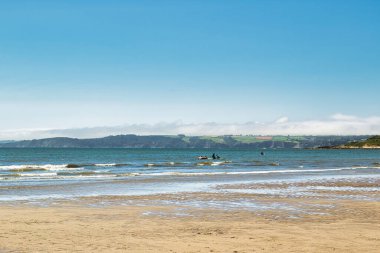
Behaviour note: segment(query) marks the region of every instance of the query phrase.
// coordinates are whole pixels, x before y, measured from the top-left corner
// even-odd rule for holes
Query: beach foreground
[[[319,206],[316,214],[310,211],[296,217],[283,210],[271,210],[254,212],[247,210],[228,210],[204,208],[144,205],[140,203],[151,203],[158,199],[168,199],[179,196],[133,197],[133,201],[140,201],[138,205],[121,206],[117,205],[97,206],[90,203],[99,203],[100,199],[83,199],[79,202],[62,202],[46,207],[21,204],[1,207],[0,235],[0,252],[7,252],[377,252],[380,247],[380,203],[375,201],[336,200],[333,207],[326,207],[326,200],[282,198],[278,199],[256,196],[257,201],[279,201],[283,203],[300,203],[304,205]],[[210,198],[209,194],[195,193],[180,198]],[[121,200],[109,197],[116,202]],[[223,198],[232,196],[218,196]]]
[[[316,252],[380,252],[380,150],[266,150],[264,155],[252,150],[219,150],[223,160],[198,161],[195,157],[206,150],[104,149],[2,149],[0,155],[0,253],[7,252]]]

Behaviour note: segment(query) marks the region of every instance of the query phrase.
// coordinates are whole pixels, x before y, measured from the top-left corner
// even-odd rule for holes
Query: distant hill
[[[365,140],[359,141],[352,141],[345,144],[338,145],[330,147],[321,147],[323,148],[342,149],[355,149],[359,148],[368,149],[376,149],[380,148],[380,135],[378,135],[369,138]]]
[[[8,143],[13,142],[15,141],[7,140],[0,140],[0,144],[4,143]]]
[[[129,135],[108,136],[103,138],[83,139],[60,137],[43,139],[19,141],[4,143],[0,143],[0,147],[5,148],[215,148],[293,148],[314,148],[322,146],[336,146],[345,144],[351,142],[359,142],[367,139],[370,136],[250,136],[236,136],[232,135],[220,136],[195,136],[175,135],[169,136],[163,135],[141,136],[129,134]]]

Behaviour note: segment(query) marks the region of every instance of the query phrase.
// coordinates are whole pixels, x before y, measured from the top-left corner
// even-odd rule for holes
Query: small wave
[[[218,162],[213,162],[212,161],[211,166],[215,166],[224,165],[232,162],[228,161],[216,161]]]
[[[83,176],[92,175],[96,174],[96,172],[90,171],[72,172],[67,172],[67,171],[65,172],[58,172],[57,175],[60,176]]]
[[[174,166],[168,163],[164,164],[166,163],[160,164],[162,163],[148,163],[143,165],[146,167],[163,167]]]
[[[0,178],[4,180],[8,179],[9,178],[15,178],[20,177],[20,175],[16,173],[11,174],[1,175],[1,177]]]
[[[344,170],[353,170],[357,168],[344,167],[346,168],[323,169],[304,169],[296,170],[298,169],[281,170],[259,171],[237,171],[227,172],[223,171],[213,172],[164,172],[152,173],[142,174],[140,175],[147,176],[163,176],[168,175],[183,176],[192,176],[213,175],[236,175],[257,174],[263,174],[284,173],[295,173],[316,172],[341,171]]]
[[[212,162],[200,162],[195,165],[199,166],[210,166]]]
[[[19,173],[17,174],[21,177],[39,177],[37,178],[52,177],[57,176],[57,173],[53,172],[51,173]]]
[[[246,163],[248,162],[238,163],[234,163],[234,166],[245,167],[258,167],[275,166],[280,166],[280,163],[278,162],[263,162],[259,161],[261,162],[250,162]]]
[[[380,166],[354,166],[351,168],[358,169],[376,169],[380,168]]]
[[[7,171],[15,171],[24,169],[29,168],[38,168],[42,170],[44,168],[41,168],[37,165],[9,165],[5,166],[0,166],[0,170]]]
[[[26,167],[24,168],[11,169],[8,171],[15,172],[24,172],[39,171],[46,171],[46,169],[37,167]]]
[[[21,180],[25,179],[30,180],[37,180],[44,179],[42,180],[48,179],[52,180],[59,179],[74,179],[72,180],[85,178],[87,179],[94,178],[98,179],[107,178],[117,177],[117,175],[115,174],[107,174],[80,172],[80,173],[58,172],[54,172],[52,173],[18,173],[14,174],[2,175],[0,176],[0,180]]]
[[[358,169],[380,169],[380,166],[356,166],[354,167],[351,168]]]
[[[85,167],[90,167],[94,166],[101,167],[117,167],[128,166],[128,164],[119,164],[115,163],[103,164],[78,164],[70,163],[68,164],[63,164],[57,165],[53,164],[37,165],[8,165],[0,166],[0,171],[25,171],[44,170],[51,171],[72,170],[80,170],[84,168]]]
[[[172,162],[168,162],[164,163],[165,165],[172,166],[185,166],[190,164],[186,162],[178,162],[170,161]]]
[[[95,164],[91,166],[102,167],[123,167],[128,166],[131,164],[121,163],[98,163],[100,164]]]
[[[146,167],[177,167],[188,167],[192,165],[190,163],[182,162],[178,162],[170,161],[172,162],[168,162],[152,163],[147,163],[143,165]]]
[[[352,168],[359,169],[365,169],[370,168],[368,166],[354,165],[353,164]]]
[[[115,163],[111,163],[107,164],[94,164],[94,166],[103,167],[110,167],[117,166],[117,164]]]
[[[206,162],[199,162],[195,164],[198,166],[214,166],[225,165],[233,162],[231,161],[208,161]]]
[[[0,166],[0,170],[9,171],[25,171],[40,170],[55,171],[73,169],[82,169],[79,167],[68,167],[69,164],[54,165],[52,164],[46,164],[44,165],[14,165]]]
[[[134,173],[127,173],[115,175],[118,177],[122,177],[133,176],[138,176],[142,174],[140,173],[136,173],[138,172]]]

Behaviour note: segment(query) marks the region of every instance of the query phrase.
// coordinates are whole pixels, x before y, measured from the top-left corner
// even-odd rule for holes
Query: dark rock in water
[[[65,168],[79,168],[80,166],[81,165],[73,164],[69,164],[65,166],[67,167]]]

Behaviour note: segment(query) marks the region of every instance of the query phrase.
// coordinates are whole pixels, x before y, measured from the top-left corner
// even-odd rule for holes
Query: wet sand
[[[334,196],[339,195],[343,198],[332,199],[328,197],[288,197],[272,195],[239,193],[196,193],[148,196],[83,198],[76,201],[62,201],[47,205],[46,207],[24,203],[3,204],[0,208],[0,252],[380,252],[380,201],[360,200],[360,196],[354,200],[344,199],[346,191],[334,191]],[[210,201],[224,201],[233,199],[264,204],[276,203],[288,208],[256,209],[233,208],[226,210],[210,207],[198,207],[180,204],[189,200]],[[345,186],[355,187],[352,182],[338,182]],[[267,190],[274,187],[288,187],[283,185],[266,185]],[[254,188],[254,186],[240,185],[238,189]],[[378,182],[373,182],[366,185],[378,187]],[[340,186],[326,182],[328,186]],[[125,207],[119,203],[128,203]],[[356,186],[364,187],[363,183]]]

